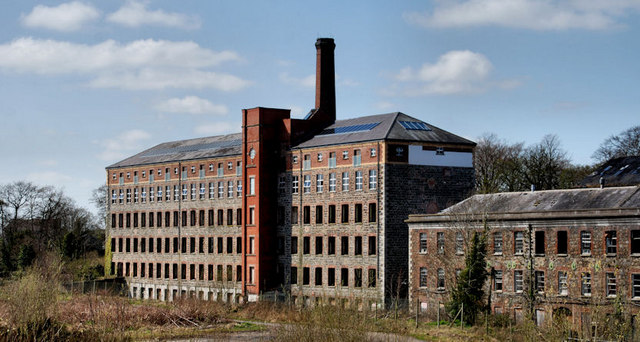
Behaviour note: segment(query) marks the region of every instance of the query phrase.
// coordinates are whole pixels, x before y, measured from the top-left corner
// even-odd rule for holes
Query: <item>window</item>
[[[369,170],[369,190],[375,190],[377,187],[377,170],[373,169],[371,170]]]
[[[503,288],[503,271],[501,270],[498,270],[494,271],[494,291],[497,291],[502,292]]]
[[[241,197],[242,195],[242,182],[241,180],[237,180],[236,183],[236,193],[237,197]]]
[[[440,268],[437,271],[437,290],[441,291],[445,289],[445,274],[444,269]]]
[[[303,270],[303,285],[309,285],[310,281],[310,268],[308,267],[304,267]]]
[[[291,267],[290,278],[291,285],[292,284],[297,284],[297,267]]]
[[[360,236],[356,236],[354,239],[354,255],[362,255],[362,237]]]
[[[543,231],[535,231],[535,254],[539,256],[544,255],[545,253],[545,232]]]
[[[239,208],[237,209],[236,210],[236,224],[238,225],[242,225],[242,210],[243,209]]]
[[[292,162],[295,164],[299,163],[298,162],[298,156],[294,155],[292,159]]]
[[[591,232],[587,231],[581,231],[581,254],[584,255],[591,255]]]
[[[341,223],[348,223],[349,221],[349,205],[347,204],[342,204],[341,207]]]
[[[336,190],[336,174],[334,173],[330,173],[329,176],[329,191],[331,192],[335,192]]]
[[[376,208],[376,203],[369,203],[369,209],[368,214],[369,218],[369,222],[376,222],[377,218],[377,213],[378,215]]]
[[[330,267],[327,271],[327,285],[330,286],[335,286],[335,280],[336,276],[335,272],[335,268]]]
[[[377,251],[376,236],[369,236],[368,241],[368,254],[371,255],[375,255]]]
[[[419,276],[420,274],[419,282],[419,286],[423,288],[427,287],[427,269],[424,267],[422,267],[421,266]]]
[[[607,297],[616,297],[617,295],[617,285],[615,273],[606,273],[606,293]]]
[[[318,153],[317,156],[317,160],[318,162],[322,162],[323,160],[323,155],[322,153]]]
[[[210,182],[209,185],[209,199],[214,199],[215,197],[215,184],[214,182]]]
[[[220,181],[220,182],[217,183],[218,191],[218,198],[223,198],[224,196],[224,183]]]
[[[306,236],[304,237],[303,238],[303,254],[310,254],[310,237]]]
[[[567,296],[568,295],[568,291],[567,272],[562,271],[558,271],[558,294],[563,296]]]
[[[248,224],[250,225],[254,225],[255,223],[255,207],[250,207],[249,210]]]
[[[248,254],[253,255],[255,254],[255,238],[254,236],[250,236],[249,238],[248,253]]]
[[[568,254],[568,238],[567,231],[558,231],[557,234],[557,254],[565,255]]]
[[[427,233],[420,233],[419,236],[419,253],[426,254],[427,252]]]
[[[279,180],[278,187],[280,195],[285,193],[286,180],[286,176],[282,175],[280,177],[279,175]]]
[[[334,205],[329,205],[328,210],[328,223],[336,223],[336,206]]]
[[[303,209],[303,224],[310,224],[310,206],[304,206]]]
[[[298,216],[299,218],[298,212],[298,208],[297,206],[293,206],[291,209],[291,223],[294,224],[298,224]]]
[[[444,242],[445,244],[444,237],[444,232],[437,232],[437,249],[439,254],[443,254],[444,252]]]
[[[346,236],[342,236],[341,239],[341,255],[348,255],[349,253],[349,238]]]
[[[376,269],[370,268],[372,269],[368,269],[368,287],[372,288],[376,287]]]
[[[241,161],[237,161],[236,164],[236,176],[241,176],[242,174],[242,163]]]
[[[356,167],[361,165],[361,152],[359,149],[355,149],[357,150],[354,150],[353,162],[353,166]]]
[[[227,237],[227,241],[226,242],[227,246],[226,250],[227,254],[232,254],[233,252],[233,238],[231,237]]]
[[[631,252],[631,254],[640,254],[640,230],[632,230],[630,234]]]
[[[348,191],[349,189],[349,173],[347,172],[342,172],[342,191]]]
[[[224,173],[222,172],[224,172],[223,165],[222,163],[218,163],[217,166],[217,176],[219,177],[223,177]]]
[[[310,170],[311,168],[311,159],[309,154],[307,154],[303,156],[303,170]]]
[[[363,188],[363,177],[362,172],[363,171],[359,170],[355,172],[355,180],[356,178],[355,186],[355,190],[362,190]]]
[[[322,254],[323,252],[323,237],[319,236],[318,235],[315,239],[315,254]]]
[[[249,179],[249,184],[248,195],[255,195],[255,178],[254,176],[250,176]]]
[[[324,179],[323,174],[317,174],[316,177],[316,192],[321,193],[323,192],[323,185]]]
[[[232,181],[228,181],[227,184],[227,197],[229,198],[233,198],[234,190],[234,182]],[[251,178],[250,179],[251,181]]]
[[[640,274],[632,274],[632,296],[635,300],[636,299],[640,298]]]
[[[296,236],[291,236],[291,254],[297,254],[298,252],[298,237]]]
[[[362,204],[358,203],[354,205],[354,222],[357,223],[361,223],[362,221]]]
[[[523,271],[521,270],[515,270],[514,273],[514,292],[518,293],[522,293],[523,291],[523,284],[524,286],[523,277]]]
[[[223,216],[224,214],[222,209],[218,209],[217,214],[217,225],[219,226],[223,225]]]
[[[310,175],[304,175],[304,179],[303,188],[304,193],[310,193],[311,183],[311,179]]]
[[[582,274],[581,285],[581,292],[582,296],[591,296],[591,277],[590,273],[586,272]]]
[[[335,168],[336,166],[336,153],[334,152],[330,152],[329,155],[329,168]]]
[[[227,209],[227,225],[231,226],[232,224],[233,226],[233,209]]]
[[[295,194],[299,193],[299,176],[292,176],[292,193]]]
[[[606,233],[605,231],[606,252],[607,255],[616,255],[617,253],[617,232],[615,231],[607,231]]]
[[[539,293],[543,293],[544,292],[545,284],[545,278],[544,271],[535,271],[534,274],[534,287],[535,291]]]
[[[336,254],[336,237],[334,236],[329,236],[329,238],[327,244],[327,254],[332,255]]]
[[[497,255],[501,255],[503,251],[502,246],[503,248],[503,244],[502,233],[500,232],[495,232],[497,233],[493,233],[493,242],[494,254]]]
[[[354,287],[358,288],[362,287],[362,270],[361,268],[357,268],[355,269],[354,270]]]
[[[456,254],[460,255],[464,254],[464,249],[463,251],[464,245],[463,234],[460,232],[456,232]]]
[[[517,232],[514,232],[514,254],[518,255],[522,255],[524,252],[524,233],[521,231]]]
[[[315,270],[315,275],[314,279],[315,279],[314,283],[317,287],[318,286],[322,285],[322,268],[320,267],[316,267]]]
[[[347,151],[343,151],[342,154],[343,159],[345,160],[349,158],[349,152]]]
[[[342,268],[341,271],[341,286],[345,286],[345,287],[349,285],[349,281],[348,268]]]
[[[315,211],[315,223],[318,224],[322,224],[323,222],[323,206],[321,205],[317,205]]]

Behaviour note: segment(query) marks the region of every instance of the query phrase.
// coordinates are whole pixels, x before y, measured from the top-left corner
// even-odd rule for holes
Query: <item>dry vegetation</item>
[[[241,331],[269,329],[270,333],[263,335],[275,341],[328,341],[397,340],[396,336],[410,336],[429,341],[523,341],[541,340],[554,341],[562,338],[567,327],[553,325],[541,330],[529,322],[517,326],[504,317],[491,316],[487,324],[462,329],[458,326],[450,327],[446,323],[437,328],[435,323],[420,322],[417,327],[412,315],[405,314],[396,319],[394,315],[381,312],[349,310],[331,306],[320,306],[313,309],[303,309],[288,305],[263,302],[234,306],[213,302],[186,300],[169,303],[133,300],[104,293],[71,296],[60,291],[60,263],[51,262],[47,264],[40,263],[0,287],[0,341],[57,341],[62,340],[79,341],[94,340],[109,341],[162,339],[183,337],[210,336],[220,339],[222,334],[230,334]],[[237,321],[254,321],[254,323],[237,323]],[[231,335],[222,335],[224,340]]]

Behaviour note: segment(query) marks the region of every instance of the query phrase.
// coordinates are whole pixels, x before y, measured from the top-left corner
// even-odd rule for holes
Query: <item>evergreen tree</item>
[[[483,300],[484,294],[483,288],[488,276],[486,257],[487,250],[486,241],[486,233],[482,233],[474,232],[465,257],[465,268],[461,271],[457,281],[456,287],[452,290],[451,299],[447,306],[449,314],[454,318],[464,304],[464,321],[474,323],[479,312],[483,310],[485,305]]]
[[[17,259],[18,265],[21,269],[24,269],[28,267],[32,264],[36,257],[36,254],[34,249],[32,245],[28,244],[23,244],[20,248]]]

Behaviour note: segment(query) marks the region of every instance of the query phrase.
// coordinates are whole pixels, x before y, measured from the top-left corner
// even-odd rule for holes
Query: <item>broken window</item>
[[[460,255],[464,253],[463,248],[463,234],[460,232],[456,232],[456,246],[455,244],[456,250],[456,254]]]
[[[521,231],[517,231],[519,232],[514,232],[514,254],[523,254],[524,252],[524,233]]]
[[[568,295],[568,293],[567,272],[560,271],[559,273],[558,271],[558,294],[564,296]]]
[[[581,231],[581,254],[584,255],[590,255],[591,253],[591,232],[587,231]]]
[[[494,271],[494,291],[500,291],[500,293],[503,289],[503,271],[501,270],[498,270]]]
[[[523,278],[523,271],[521,270],[515,270],[514,273],[514,292],[519,293],[523,292],[523,283],[524,285]]]
[[[606,273],[606,293],[608,297],[615,297],[617,294],[617,285],[615,273]]]
[[[427,233],[420,233],[419,236],[419,252],[422,253],[427,253]]]
[[[591,296],[591,277],[590,273],[587,272],[582,274],[581,285],[581,292],[582,296]]]
[[[420,270],[420,276],[419,281],[420,287],[426,287],[427,285],[427,270],[425,267],[421,267]]]
[[[558,231],[557,234],[557,254],[561,254],[565,255],[568,254],[568,240],[567,231]]]
[[[616,255],[617,253],[617,232],[615,231],[609,231],[605,232],[606,254],[609,255]]]
[[[497,232],[493,234],[494,248],[494,254],[501,255],[503,252],[503,241],[502,234],[501,232]]]
[[[534,284],[534,289],[539,293],[543,293],[545,288],[545,276],[544,271],[535,271],[534,276],[535,283]]]
[[[437,249],[439,254],[443,254],[444,252],[444,232],[437,232]]]
[[[445,286],[445,274],[444,269],[441,268],[437,270],[437,290],[444,290]]]
[[[632,230],[631,233],[631,254],[640,254],[640,230]]]
[[[545,253],[545,232],[543,231],[536,231],[535,234],[535,254],[538,255],[544,255]]]

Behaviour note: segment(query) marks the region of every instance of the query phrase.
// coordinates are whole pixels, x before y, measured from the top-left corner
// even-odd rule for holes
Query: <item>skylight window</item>
[[[323,130],[319,135],[341,134],[368,131],[376,127],[380,123],[378,122],[374,123],[370,123],[357,125],[330,128]]]
[[[400,124],[407,130],[415,130],[428,131],[430,130],[428,126],[423,122],[403,121],[399,121]]]

